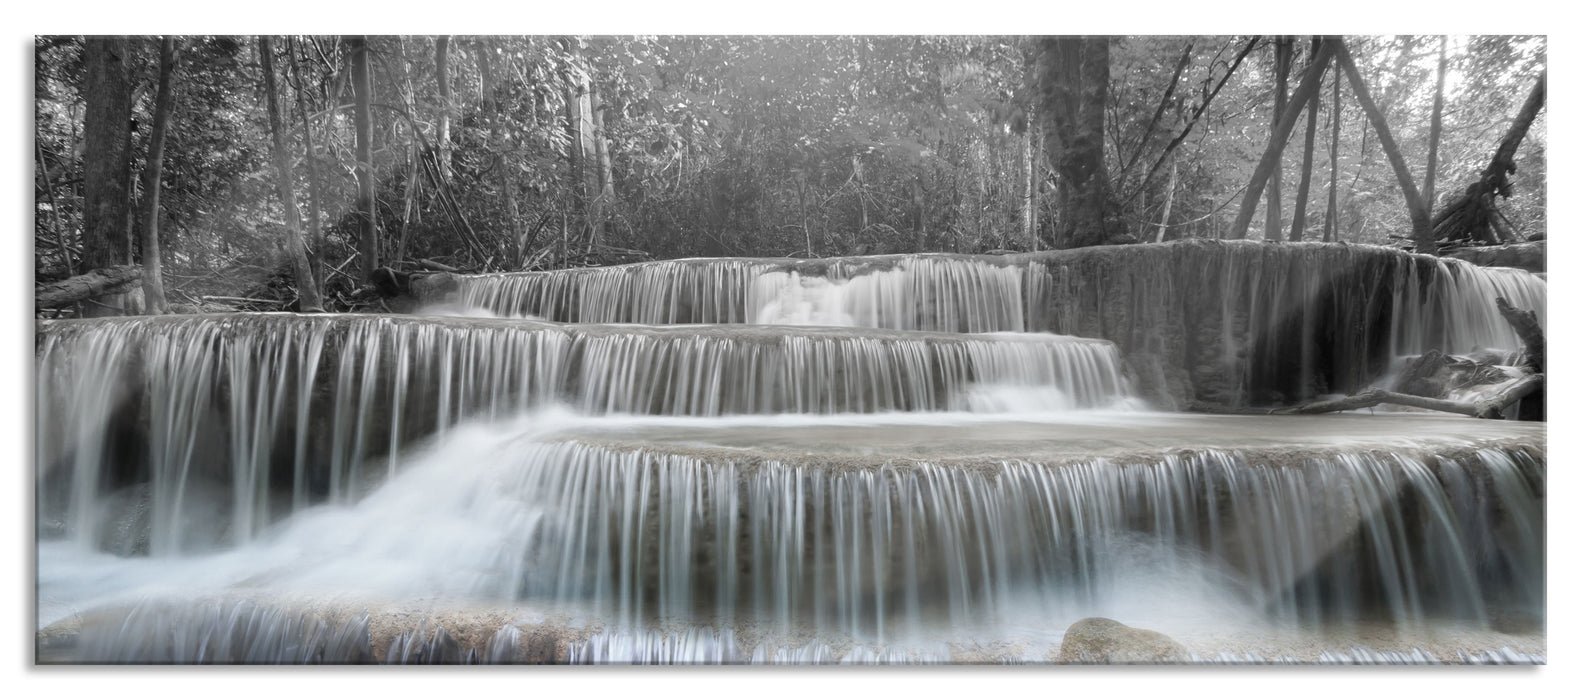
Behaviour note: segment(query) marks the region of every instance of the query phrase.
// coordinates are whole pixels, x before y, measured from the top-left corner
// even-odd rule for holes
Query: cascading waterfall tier
[[[1066,625],[1093,614],[1128,619],[1184,640],[1204,662],[1252,663],[1281,659],[1282,642],[1314,647],[1303,663],[1341,659],[1410,662],[1499,660],[1502,646],[1531,639],[1488,631],[1512,619],[1541,619],[1544,601],[1544,452],[1541,426],[1424,416],[1224,417],[1169,414],[1093,415],[1064,421],[959,420],[943,416],[526,419],[464,425],[423,450],[401,474],[363,501],[286,521],[273,536],[228,554],[169,562],[155,586],[138,559],[115,559],[97,569],[119,596],[176,588],[210,596],[247,595],[264,602],[151,602],[70,620],[63,659],[133,662],[339,662],[806,663],[1048,661]],[[1444,624],[1465,632],[1433,653],[1367,649],[1366,639],[1428,639]],[[467,613],[448,616],[364,600],[470,601]],[[62,567],[55,558],[82,556],[52,547],[40,557],[42,578]],[[1316,628],[1341,632],[1328,648],[1311,643]],[[1018,638],[1019,651],[986,652]],[[1205,628],[1220,639],[1194,640]]]
[[[402,447],[467,417],[500,417],[560,404],[583,414],[629,413],[708,416],[781,413],[858,413],[955,410],[1002,411],[1017,407],[1068,410],[1126,405],[1130,395],[1113,346],[1102,341],[1037,334],[979,336],[809,328],[577,326],[538,322],[396,316],[243,314],[41,323],[38,343],[40,511],[46,533],[63,528],[71,537],[114,537],[120,550],[180,551],[192,507],[222,508],[229,513],[229,540],[244,541],[280,516],[319,501],[353,498],[397,470]],[[150,521],[118,533],[104,533],[100,503],[109,487]]]
[[[1363,246],[1183,242],[1002,256],[887,256],[822,260],[688,260],[561,272],[482,276],[434,275],[413,284],[420,298],[449,308],[418,315],[245,314],[40,322],[36,338],[37,652],[42,663],[1059,663],[1063,629],[1095,615],[1169,635],[1199,663],[1544,663],[1546,438],[1543,424],[1410,414],[1290,416],[1159,413],[1144,410],[1134,384],[1158,406],[1279,404],[1362,386],[1402,354],[1518,346],[1492,304],[1497,295],[1544,315],[1545,283],[1531,275]]]
[[[1278,418],[1215,420],[1153,414],[1142,420],[1025,424],[839,426],[822,419],[805,425],[590,427],[523,451],[513,488],[543,499],[544,509],[526,565],[528,598],[583,606],[623,626],[654,620],[751,620],[788,629],[798,625],[877,642],[925,638],[923,627],[1005,623],[1032,618],[1073,621],[1084,611],[1124,609],[1150,584],[1191,611],[1193,596],[1246,596],[1269,618],[1304,623],[1371,620],[1410,625],[1441,617],[1486,624],[1492,609],[1530,614],[1543,606],[1543,460],[1541,429],[1473,431],[1455,439],[1352,438],[1354,444],[1335,446],[1343,435],[1371,432],[1356,416],[1297,422]],[[1442,428],[1444,421],[1406,419],[1390,428]]]
[[[1326,393],[1356,390],[1381,375],[1394,357],[1433,349],[1460,354],[1480,348],[1517,349],[1521,343],[1499,314],[1493,301],[1498,295],[1545,318],[1546,284],[1541,277],[1515,269],[1489,268],[1377,246],[1187,241],[1008,255],[911,255],[820,259],[689,259],[575,270],[468,276],[434,274],[413,287],[422,301],[458,303],[505,315],[527,314],[554,320],[611,323],[799,323],[958,332],[1041,331],[1112,340],[1142,374],[1149,398],[1227,405],[1290,403]]]

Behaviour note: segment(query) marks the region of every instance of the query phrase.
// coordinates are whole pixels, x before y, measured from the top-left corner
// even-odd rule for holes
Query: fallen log
[[[68,305],[104,295],[128,292],[140,282],[143,268],[134,264],[93,270],[67,279],[38,287],[35,291],[35,308],[54,308]]]
[[[1515,308],[1504,297],[1495,297],[1496,306],[1523,342],[1525,348],[1516,364],[1526,373],[1494,393],[1476,401],[1459,401],[1418,395],[1374,387],[1346,397],[1312,402],[1294,407],[1275,410],[1276,414],[1313,414],[1360,409],[1386,403],[1460,414],[1477,418],[1502,419],[1507,407],[1528,396],[1543,390],[1546,370],[1546,337],[1534,311]],[[1447,360],[1436,350],[1430,350],[1410,366],[1395,388],[1406,390],[1423,390],[1429,375]],[[1542,401],[1540,397],[1539,408],[1530,412],[1524,403],[1519,418],[1542,420]]]
[[[1306,415],[1366,408],[1386,403],[1460,414],[1482,419],[1503,419],[1506,407],[1527,396],[1542,387],[1545,379],[1544,374],[1529,374],[1513,382],[1494,395],[1477,401],[1458,401],[1418,396],[1390,391],[1375,387],[1342,398],[1312,402],[1295,407],[1277,410],[1273,413]]]

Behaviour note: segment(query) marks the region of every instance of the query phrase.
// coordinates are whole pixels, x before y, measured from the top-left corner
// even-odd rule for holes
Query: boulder
[[[1094,617],[1083,619],[1075,623],[1066,631],[1056,662],[1066,664],[1146,664],[1179,663],[1189,660],[1189,654],[1183,646],[1160,632],[1130,627],[1111,619]]]

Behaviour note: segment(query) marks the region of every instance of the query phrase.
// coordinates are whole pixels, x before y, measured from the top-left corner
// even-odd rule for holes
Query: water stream
[[[412,315],[251,314],[40,322],[37,345],[38,622],[41,660],[102,662],[679,663],[1019,663],[1053,661],[1066,626],[1099,615],[1173,635],[1202,663],[1543,663],[1545,442],[1544,425],[1425,415],[1221,416],[1168,412],[1143,384],[1212,372],[1187,366],[1159,369],[1178,319],[1149,304],[1151,283],[1185,284],[1185,273],[1148,274],[1154,250],[1141,246],[1140,258],[1083,283],[1061,259],[918,257],[819,261],[689,261],[466,281],[450,306]],[[1543,309],[1541,280],[1333,247],[1300,247],[1299,259],[1395,270],[1389,294],[1337,288],[1333,278],[1270,279],[1266,250],[1229,245],[1220,262],[1272,296],[1202,329],[1244,350],[1269,346],[1257,334],[1295,335],[1313,367],[1376,340],[1325,339],[1325,325],[1365,305],[1391,324],[1368,335],[1398,350],[1439,342],[1510,348],[1502,326],[1463,303],[1495,290]],[[1055,323],[1074,309],[1054,290],[1112,289],[1123,278],[1136,289],[1099,319]],[[1267,394],[1255,351],[1229,357],[1243,398]],[[1139,323],[1159,324],[1151,352],[1129,339]],[[1112,332],[1056,335],[1096,323]]]

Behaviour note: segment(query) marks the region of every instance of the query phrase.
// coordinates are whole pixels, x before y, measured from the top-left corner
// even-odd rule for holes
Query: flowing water
[[[706,416],[789,413],[857,413],[962,410],[1001,412],[1031,405],[1049,409],[1103,408],[1131,401],[1113,346],[1100,341],[1040,334],[970,336],[821,329],[620,327],[406,317],[240,314],[45,323],[38,354],[41,529],[83,539],[103,530],[100,489],[144,483],[151,492],[147,549],[159,555],[190,548],[188,511],[227,502],[229,540],[245,542],[280,515],[326,499],[339,502],[359,498],[373,480],[395,474],[404,445],[468,418],[497,418],[563,403],[586,415],[633,413]],[[203,485],[218,493],[192,493]]]
[[[923,256],[825,261],[689,261],[467,281],[450,307],[410,316],[257,314],[40,322],[37,345],[38,620],[40,661],[195,663],[1017,663],[1054,661],[1066,626],[1097,615],[1171,634],[1201,663],[1543,663],[1545,440],[1543,425],[1423,415],[1223,416],[1161,412],[1149,406],[1123,333],[1067,335],[1058,291],[1133,284],[1126,317],[1096,321],[1114,330],[1160,317],[1146,283],[1185,284],[1110,261],[1102,283],[1078,280],[1058,258],[967,259]],[[1261,290],[1309,288],[1322,305],[1267,299],[1257,312],[1228,310],[1212,333],[1317,331],[1324,324],[1260,316],[1277,308],[1342,318],[1353,303],[1392,309],[1379,336],[1398,348],[1454,337],[1471,346],[1501,347],[1496,322],[1447,302],[1495,292],[1542,308],[1542,284],[1516,275],[1330,247],[1301,247],[1307,258],[1338,255],[1368,269],[1400,268],[1389,297],[1302,279],[1248,282]],[[1256,370],[1235,366],[1247,396],[1260,392]],[[1239,270],[1266,250],[1231,246]],[[1313,359],[1341,354],[1337,349],[1313,336]]]
[[[1484,348],[1517,349],[1521,343],[1497,311],[1496,296],[1545,318],[1546,282],[1521,270],[1479,267],[1456,260],[1413,255],[1382,247],[1211,241],[1096,248],[1001,256],[935,255],[878,256],[801,261],[778,259],[701,259],[664,261],[570,271],[434,277],[422,292],[426,297],[497,314],[527,314],[551,320],[591,323],[708,323],[801,324],[957,332],[1047,332],[1111,340],[1132,365],[1144,395],[1163,405],[1211,404],[1237,406],[1283,403],[1360,388],[1384,372],[1393,358],[1432,349],[1461,354]]]

